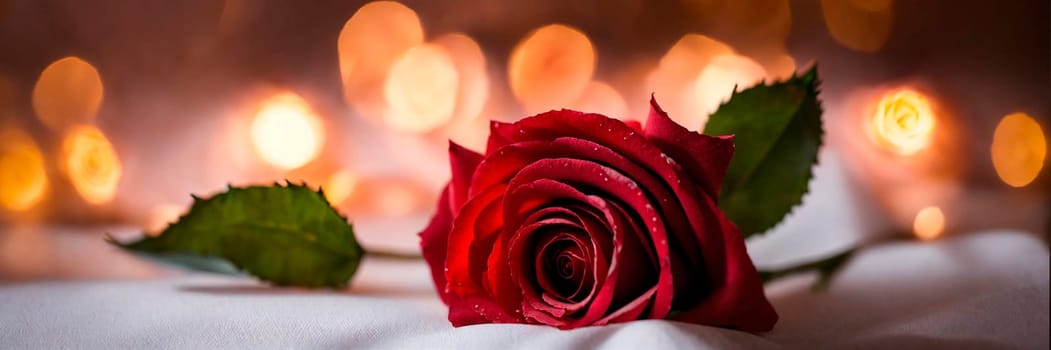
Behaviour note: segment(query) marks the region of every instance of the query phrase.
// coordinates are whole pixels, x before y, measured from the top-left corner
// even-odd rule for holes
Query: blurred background
[[[622,119],[645,120],[651,92],[678,123],[702,131],[707,116],[738,87],[784,79],[817,64],[822,82],[826,144],[806,203],[778,229],[824,242],[830,237],[851,237],[839,246],[890,235],[928,240],[1004,227],[1046,237],[1051,209],[1046,161],[1051,103],[1051,10],[1047,1],[733,0],[482,1],[365,1],[189,0],[0,0],[0,281],[55,275],[54,257],[79,254],[82,244],[101,248],[100,233],[156,233],[184,212],[193,194],[208,196],[233,185],[263,184],[286,179],[322,187],[331,202],[356,222],[363,241],[395,236],[396,246],[412,248],[447,178],[447,139],[483,151],[489,119],[511,121],[549,109],[568,108],[596,112]],[[788,238],[750,248],[761,253],[802,241]],[[80,258],[66,258],[64,268],[78,265]]]

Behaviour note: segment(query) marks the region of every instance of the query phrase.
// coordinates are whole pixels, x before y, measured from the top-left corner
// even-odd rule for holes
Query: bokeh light
[[[250,126],[250,135],[252,143],[256,152],[266,163],[286,170],[298,168],[313,160],[319,153],[324,143],[324,133],[321,121],[304,99],[296,94],[289,92],[284,92],[263,101]]]
[[[628,115],[628,106],[626,102],[619,92],[610,85],[601,81],[592,81],[587,86],[578,100],[573,104],[573,108],[584,112],[601,114],[613,118],[624,120],[634,119]]]
[[[340,33],[337,42],[339,64],[344,91],[344,96],[348,104],[354,105],[382,102],[382,86],[388,70],[395,60],[407,50],[423,43],[424,33],[418,17],[413,10],[399,3],[391,1],[375,1],[366,4],[360,8],[347,20]]]
[[[744,56],[734,55],[721,55],[712,58],[708,65],[702,70],[691,88],[693,107],[690,111],[694,114],[689,118],[689,123],[683,125],[692,130],[702,130],[710,114],[716,111],[721,104],[730,98],[735,89],[739,91],[750,87],[763,80],[766,75],[765,69],[753,60]]]
[[[587,86],[595,70],[597,55],[591,42],[585,34],[574,28],[559,24],[552,24],[537,29],[517,44],[511,54],[508,66],[509,78],[512,91],[527,113],[536,113],[567,106],[577,99]]]
[[[104,91],[102,82],[98,72],[91,64],[77,57],[65,57],[52,63],[43,70],[38,79],[32,93],[32,106],[41,122],[53,130],[60,131],[77,124],[89,122],[94,119],[103,100]]]
[[[425,133],[447,123],[452,119],[456,106],[459,75],[453,60],[442,47],[431,44],[425,44],[410,49],[398,58],[390,70],[384,88],[384,96],[390,110],[385,116],[386,124],[396,130]]]
[[[900,155],[911,155],[928,146],[936,124],[936,116],[928,98],[915,90],[907,89],[901,89],[884,94],[877,103],[870,122],[867,126],[868,135],[875,143]]]
[[[173,204],[162,204],[150,209],[146,222],[143,228],[146,234],[152,236],[158,235],[171,224],[176,222],[188,209],[187,207]]]
[[[764,68],[767,73],[767,78],[775,80],[784,80],[789,79],[792,75],[796,73],[796,61],[792,56],[785,52],[781,52],[776,54],[756,59]]]
[[[879,51],[889,38],[893,28],[893,0],[821,0],[821,6],[826,26],[832,38],[842,45],[852,50],[871,53]]]
[[[1027,114],[1018,112],[1010,114],[1002,118],[994,132],[990,153],[994,167],[998,175],[1003,182],[1013,187],[1022,187],[1031,183],[1039,174],[1045,162],[1047,149],[1046,139],[1039,123]]]
[[[390,217],[400,217],[408,215],[418,211],[422,208],[424,199],[420,192],[420,190],[408,184],[392,181],[387,182],[379,182],[373,183],[369,203],[379,215]]]
[[[45,162],[42,152],[32,138],[21,130],[13,128],[2,128],[0,132],[0,205],[11,211],[22,211],[31,208],[43,198],[48,186],[48,180],[45,168]]]
[[[687,34],[678,40],[661,59],[656,69],[647,76],[646,82],[649,92],[653,92],[661,105],[671,118],[680,124],[696,129],[702,125],[706,115],[702,115],[694,110],[695,105],[691,90],[701,72],[715,57],[735,54],[734,49],[725,43],[707,36],[696,34]],[[644,109],[648,111],[648,103]]]
[[[115,196],[122,174],[122,164],[112,145],[105,135],[96,127],[88,125],[79,125],[71,129],[66,135],[63,142],[62,168],[74,188],[86,202],[97,205],[109,202]]]
[[[489,97],[489,79],[485,55],[478,43],[468,36],[461,33],[449,33],[432,40],[433,44],[441,47],[452,58],[459,76],[457,87],[457,95],[455,111],[453,115],[454,123],[469,122],[481,114]]]
[[[933,240],[941,235],[945,226],[945,217],[941,209],[936,206],[930,206],[922,209],[916,214],[913,224],[914,233],[920,240]]]
[[[358,178],[348,170],[341,170],[334,173],[327,179],[322,187],[324,195],[331,205],[337,206],[349,198],[354,192],[358,184]]]

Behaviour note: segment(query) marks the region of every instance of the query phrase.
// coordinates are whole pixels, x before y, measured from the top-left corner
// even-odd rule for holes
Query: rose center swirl
[[[558,233],[547,237],[549,239],[543,239],[537,250],[536,270],[538,282],[545,293],[562,300],[573,302],[579,301],[588,295],[592,289],[593,277],[591,262],[586,249],[582,247],[583,241],[576,235],[568,233]]]

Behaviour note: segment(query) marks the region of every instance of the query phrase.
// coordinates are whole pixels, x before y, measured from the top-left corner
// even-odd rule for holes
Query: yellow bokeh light
[[[764,57],[760,61],[767,73],[767,78],[775,80],[784,80],[789,79],[792,75],[796,73],[796,63],[794,58],[790,55],[786,53],[780,53],[768,57]]]
[[[886,94],[878,101],[871,119],[867,125],[868,135],[876,144],[902,155],[911,155],[928,146],[936,125],[936,117],[930,102],[928,98],[916,91],[909,89],[901,89]]]
[[[399,3],[391,1],[374,1],[364,5],[345,23],[338,37],[337,44],[340,71],[344,89],[344,96],[349,104],[374,103],[382,101],[382,86],[388,70],[395,60],[407,50],[423,43],[424,33],[418,17],[413,10]]]
[[[585,34],[574,28],[559,24],[552,24],[537,29],[516,45],[511,54],[508,66],[509,79],[512,92],[528,113],[536,113],[567,106],[578,98],[592,78],[596,65],[597,56],[591,42]]]
[[[821,6],[826,26],[832,38],[849,49],[862,52],[877,52],[882,48],[890,36],[893,28],[893,0],[821,0]]]
[[[766,75],[765,69],[753,60],[744,56],[734,55],[722,55],[712,58],[708,65],[701,71],[690,90],[693,97],[691,113],[694,117],[686,127],[693,130],[702,129],[707,120],[707,116],[716,111],[723,102],[729,99],[735,88],[739,91],[750,87],[763,80]]]
[[[90,122],[95,117],[102,102],[104,93],[103,84],[97,70],[89,63],[77,57],[67,57],[55,61],[44,69],[38,79],[32,93],[32,105],[37,116],[43,124],[54,130],[63,130],[76,124]]]
[[[1014,113],[1006,116],[1001,120],[995,130],[990,152],[995,170],[1002,181],[1007,184],[1014,187],[1023,187],[1032,182],[1039,174],[1045,162],[1047,149],[1046,139],[1040,125],[1031,117],[1024,113]]]
[[[599,81],[591,81],[578,100],[574,103],[573,108],[589,113],[598,113],[613,118],[625,120],[631,119],[628,113],[628,107],[626,102],[619,92],[607,83]]]
[[[945,225],[945,218],[941,208],[934,206],[930,206],[920,210],[916,215],[913,225],[914,234],[922,240],[932,240],[940,236],[944,229]]]
[[[708,36],[697,34],[687,34],[678,40],[660,60],[660,70],[671,76],[684,76],[688,77],[695,76],[715,57],[725,55],[730,55],[735,53],[734,49],[727,44]]]
[[[10,128],[0,129],[0,205],[7,209],[14,211],[21,211],[31,208],[43,198],[48,185],[44,158],[39,148],[30,136],[21,130]]]
[[[171,224],[174,223],[186,212],[187,208],[186,207],[172,204],[162,204],[150,209],[144,228],[145,233],[150,236],[157,236]]]
[[[452,118],[456,105],[459,76],[454,62],[442,47],[431,44],[425,44],[410,49],[396,61],[391,68],[384,87],[384,95],[390,110],[384,118],[387,125],[397,130],[413,132],[426,132],[448,123]]]
[[[432,43],[443,48],[452,59],[459,74],[459,80],[456,105],[454,116],[454,122],[469,122],[480,115],[489,96],[489,78],[487,70],[486,58],[480,46],[471,38],[461,33],[449,33],[436,38]]]
[[[355,191],[358,184],[358,178],[350,172],[346,170],[341,170],[332,174],[326,181],[322,188],[326,198],[332,206],[336,206],[348,199]]]
[[[716,57],[735,54],[734,49],[725,43],[704,35],[694,34],[687,34],[678,40],[661,59],[656,69],[646,77],[647,93],[652,92],[660,102],[665,111],[678,123],[695,129],[703,125],[706,116],[694,111],[694,98],[690,92],[702,70]],[[644,106],[644,111],[648,111],[648,104]]]
[[[66,135],[63,142],[63,158],[62,167],[74,188],[89,204],[102,204],[110,201],[115,196],[122,173],[122,164],[111,143],[102,132],[93,126],[87,125],[73,127]]]
[[[301,167],[311,161],[319,154],[324,142],[324,133],[321,121],[304,99],[298,95],[290,92],[284,92],[276,95],[264,101],[252,121],[250,128],[250,137],[256,153],[268,164],[287,170]]]

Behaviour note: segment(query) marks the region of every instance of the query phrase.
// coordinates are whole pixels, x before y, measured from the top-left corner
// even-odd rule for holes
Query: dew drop
[[[653,217],[652,216],[651,221],[656,222],[657,222],[657,217]]]

